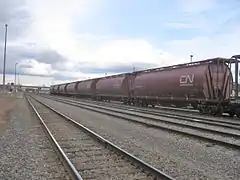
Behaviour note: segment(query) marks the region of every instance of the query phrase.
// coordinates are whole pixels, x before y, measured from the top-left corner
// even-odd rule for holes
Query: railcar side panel
[[[119,76],[105,77],[100,79],[97,83],[96,86],[96,96],[107,97],[128,97],[129,95],[129,91],[130,89],[129,84],[128,80],[129,81],[128,75],[121,75]]]
[[[66,88],[67,84],[61,84],[59,87],[59,93],[62,94],[66,94]]]
[[[91,97],[94,96],[96,87],[96,82],[99,80],[97,79],[90,79],[92,80],[88,80],[79,82],[77,86],[76,87],[76,94],[78,94],[80,96],[86,96],[86,95]]]
[[[134,97],[144,97],[158,99],[162,99],[160,98],[167,99],[185,99],[196,98],[200,99],[204,98],[203,88],[204,74],[207,65],[199,65],[195,66],[164,71],[144,73],[136,76],[134,83]]]
[[[73,95],[76,94],[77,84],[78,86],[79,80],[78,82],[74,82],[70,83],[66,86],[66,93],[70,95],[73,94]]]

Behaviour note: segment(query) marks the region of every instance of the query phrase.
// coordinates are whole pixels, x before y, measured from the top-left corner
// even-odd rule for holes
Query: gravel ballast
[[[240,179],[240,155],[239,151],[229,149],[199,140],[189,138],[176,134],[151,128],[147,128],[144,126],[138,125],[124,121],[123,120],[85,110],[79,108],[43,98],[38,98],[50,105],[77,120],[88,127],[97,132],[104,137],[115,143],[124,149],[161,170],[162,170],[171,176],[180,179]]]
[[[1,132],[0,141],[0,179],[65,179],[63,180],[69,179],[64,167],[58,157],[38,120],[35,115],[31,112],[27,103],[25,99],[16,99],[15,104],[15,108],[11,110],[8,116],[8,122],[5,130]]]
[[[93,105],[91,108],[92,104],[88,103],[88,104],[81,105],[77,104],[77,106],[89,109],[104,114],[109,115],[131,121],[140,122],[144,124],[152,125],[155,127],[162,129],[168,129],[173,131],[184,132],[190,133],[190,135],[197,135],[205,138],[217,140],[221,142],[224,142],[226,146],[230,144],[237,145],[233,147],[238,148],[236,146],[240,146],[240,136],[239,129],[236,134],[230,131],[232,130],[222,128],[225,132],[217,130],[217,127],[210,129],[209,129],[206,124],[204,128],[200,126],[200,129],[197,128],[198,124],[194,125],[194,122],[189,128],[188,124],[185,123],[181,120],[180,124],[177,119],[169,118],[160,118],[152,116],[147,114],[141,113],[143,115],[139,115],[140,113],[128,112],[130,111],[124,110],[118,111],[117,108],[112,108],[106,107],[108,108]],[[184,126],[187,125],[187,127]],[[71,103],[73,102],[68,102]],[[113,111],[111,110],[114,109]],[[174,122],[173,124],[171,123]]]
[[[94,104],[97,105],[105,106],[110,107],[117,107],[115,106],[125,109],[125,108],[130,109],[132,109],[133,113],[136,110],[144,110],[144,112],[151,112],[156,113],[161,116],[161,115],[166,114],[171,115],[188,116],[188,118],[199,119],[197,118],[208,120],[212,121],[216,121],[221,122],[225,124],[231,123],[235,124],[239,126],[240,124],[240,122],[238,118],[232,118],[224,116],[220,117],[216,117],[208,115],[201,114],[197,111],[194,113],[185,110],[184,112],[180,111],[167,110],[166,106],[164,109],[154,108],[139,107],[133,106],[123,105],[122,103],[118,102],[117,103],[112,101],[110,102],[112,103],[101,101],[94,101]],[[92,103],[93,101],[85,99],[81,99],[77,98],[68,97],[50,96],[52,97],[56,97],[58,98],[72,100],[81,102],[86,103]]]
[[[106,143],[101,143],[83,130],[83,129],[78,127],[64,118],[63,118],[58,115],[34,100],[32,102],[37,109],[40,115],[43,119],[59,144],[70,160],[79,172],[83,179],[96,179],[101,180],[112,179],[116,179],[146,180],[150,180],[155,178],[148,173],[150,172],[143,172],[143,168],[138,168],[138,166],[133,165],[129,159],[120,154],[108,147]]]

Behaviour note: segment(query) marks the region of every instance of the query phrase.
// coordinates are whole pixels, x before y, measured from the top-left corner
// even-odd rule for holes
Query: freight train
[[[140,106],[150,106],[162,105],[166,106],[173,105],[180,107],[191,105],[202,113],[218,114],[227,113],[231,116],[235,115],[240,116],[240,109],[238,104],[231,101],[231,96],[233,89],[233,78],[231,70],[232,59],[218,58],[213,58],[213,59],[164,67],[133,72],[110,76],[67,83],[63,84],[53,85],[50,88],[50,94],[66,96],[73,96],[81,98],[91,98],[92,100],[107,101],[120,101],[125,104]]]

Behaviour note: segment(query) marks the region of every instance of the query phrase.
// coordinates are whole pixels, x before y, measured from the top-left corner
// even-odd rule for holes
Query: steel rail
[[[101,109],[101,107],[86,107],[90,105],[86,105],[85,103],[85,106],[80,103],[72,102],[68,102],[63,100],[59,100],[54,98],[45,97],[45,98],[52,99],[56,101],[57,101],[74,106],[81,107],[81,108],[89,110],[95,112],[118,118],[125,120],[143,125],[150,127],[161,129],[177,133],[185,135],[191,137],[196,137],[194,138],[205,140],[209,142],[215,143],[228,147],[236,149],[240,149],[240,145],[229,142],[219,140],[211,138],[204,136],[191,133],[180,130],[173,129],[162,126],[149,123],[141,121],[126,117],[123,115],[117,115],[109,112],[105,112],[98,109]],[[134,115],[135,114],[131,115],[134,116]],[[123,113],[122,111],[121,113]],[[236,136],[238,136],[237,134]],[[125,115],[125,112],[124,113]]]
[[[145,112],[152,115],[155,115],[163,117],[172,118],[176,118],[176,117],[180,120],[184,120],[194,122],[198,122],[203,124],[216,125],[224,127],[232,128],[233,129],[240,130],[240,123],[234,122],[230,122],[229,119],[227,121],[214,119],[203,117],[199,117],[201,116],[194,113],[196,115],[178,114],[173,114],[173,113],[172,109],[171,112],[166,112],[154,110],[151,110],[144,108],[133,106],[125,105],[117,103],[112,102],[114,103],[101,102],[85,100],[81,99],[81,102],[91,103],[94,102],[94,104],[99,105],[105,105],[111,107],[116,107],[120,109],[130,110],[127,108],[131,107],[131,111],[140,112]],[[64,97],[60,99],[67,99],[71,101],[72,99]],[[49,96],[55,98],[61,98],[58,96],[59,97],[54,96]],[[75,100],[73,101],[80,102],[76,100]],[[237,126],[239,127],[234,127]]]
[[[86,104],[84,103],[70,100],[58,99],[59,98],[55,99],[61,101],[65,103],[67,101],[78,104],[86,105],[90,107],[97,108],[105,110],[110,111],[117,113],[124,113],[124,114],[141,118],[146,118],[153,121],[158,122],[162,122],[179,126],[195,129],[202,131],[219,134],[219,135],[223,135],[231,137],[240,138],[240,134],[225,132],[212,129],[205,128],[201,127],[199,127],[192,125],[186,124],[179,122],[175,122],[167,120],[159,119],[154,117],[144,116],[146,115],[134,114],[132,111],[128,112],[125,111],[123,112],[121,110],[111,109],[111,106],[110,108],[104,107],[97,105],[86,103]],[[178,120],[178,116],[170,116],[167,118],[177,118]],[[138,113],[142,113],[144,112],[140,112]],[[128,109],[127,111],[129,111]],[[194,122],[196,122],[195,120]],[[199,123],[201,123],[200,121]]]
[[[37,116],[41,123],[44,128],[44,130],[49,138],[51,143],[52,143],[55,150],[59,156],[64,165],[68,172],[71,178],[75,180],[83,180],[83,179],[74,166],[68,158],[67,156],[62,149],[56,140],[47,126],[37,110],[28,97],[26,97],[27,100],[30,106],[33,110],[34,112]]]
[[[136,157],[119,147],[101,136],[83,125],[77,122],[73,119],[50,106],[42,102],[36,98],[30,95],[31,97],[44,106],[48,108],[60,116],[64,118],[83,130],[89,134],[94,138],[102,142],[105,146],[109,146],[111,148],[115,150],[119,153],[127,157],[134,163],[140,166],[151,173],[156,179],[167,180],[174,180],[174,178],[173,178],[161,171],[147,163],[140,159]]]
[[[141,112],[145,112],[149,114],[156,115],[164,117],[176,117],[176,116],[181,120],[185,120],[197,122],[198,121],[203,123],[208,124],[218,125],[224,127],[229,127],[231,128],[240,130],[240,123],[234,122],[229,121],[229,118],[227,121],[214,119],[211,119],[211,117],[208,118],[204,117],[200,117],[200,115],[194,114],[196,115],[179,114],[175,115],[173,111],[171,112],[166,112],[147,109],[134,106],[130,106],[113,103],[115,108],[116,107],[123,109],[129,109],[127,108],[131,107],[132,111]],[[105,105],[112,106],[112,103],[111,105],[108,103],[104,103]],[[100,105],[102,103],[95,103]],[[234,126],[239,126],[235,128]],[[196,119],[197,120],[192,120],[192,119]],[[187,112],[190,113],[192,112]],[[176,110],[175,112],[177,112]],[[181,113],[183,113],[182,111]]]

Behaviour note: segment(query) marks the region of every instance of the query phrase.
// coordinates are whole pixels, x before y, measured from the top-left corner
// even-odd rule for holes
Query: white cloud
[[[38,75],[44,75],[48,76],[53,74],[55,71],[52,69],[50,64],[43,63],[36,61],[38,60],[33,59],[27,60],[27,61],[23,59],[23,60],[20,61],[18,66],[20,67],[23,72],[27,74]]]
[[[99,5],[98,1],[86,0],[61,0],[63,1],[53,0],[49,1],[45,0],[38,0],[34,1],[30,0],[26,2],[28,2],[34,22],[32,25],[31,32],[34,36],[28,35],[35,38],[38,37],[37,41],[43,44],[47,44],[51,48],[60,52],[64,55],[72,55],[69,57],[72,61],[76,59],[77,55],[76,54],[76,49],[77,45],[75,40],[74,29],[76,24],[80,24],[89,18],[94,12]]]
[[[134,66],[138,64],[140,69],[147,68],[151,66],[163,66],[173,64],[181,63],[189,61],[189,54],[194,54],[194,59],[200,60],[217,56],[224,56],[228,57],[238,52],[238,48],[240,44],[239,31],[234,31],[220,35],[215,35],[210,38],[210,33],[205,36],[199,36],[186,40],[174,40],[167,42],[163,42],[157,47],[152,44],[147,40],[141,37],[137,38],[126,37],[122,38],[111,36],[107,34],[92,34],[85,32],[83,24],[96,13],[101,6],[100,1],[86,0],[53,0],[49,1],[45,0],[26,0],[26,6],[23,7],[29,12],[31,19],[31,28],[26,31],[25,36],[14,41],[9,42],[9,46],[16,46],[25,48],[24,56],[19,57],[19,64],[22,64],[21,70],[29,74],[55,76],[53,77],[44,77],[43,81],[60,82],[76,79],[83,79],[104,76],[104,68],[108,74],[114,72],[108,72],[110,68],[120,67]],[[207,18],[201,13],[214,8],[216,4],[214,0],[179,0],[179,5],[182,9],[183,14],[180,19],[173,19],[165,24],[171,28],[200,28],[206,32],[213,32],[215,24],[210,24]],[[87,71],[101,67],[102,72],[92,73]],[[30,82],[26,80],[21,82],[32,83],[43,83],[39,80]],[[28,77],[34,79],[36,76]]]
[[[166,26],[171,28],[175,28],[177,29],[180,28],[178,29],[189,28],[198,28],[199,26],[199,24],[197,22],[195,23],[179,22],[168,22],[170,23],[166,23]]]
[[[81,69],[100,68],[109,68],[119,66],[133,66],[138,63],[146,63],[158,65],[166,65],[176,63],[176,59],[168,53],[153,47],[149,42],[141,38],[135,39],[130,38],[122,39],[105,35],[98,35],[87,33],[78,33],[74,31],[73,20],[78,18],[78,20],[74,22],[81,26],[81,23],[89,18],[94,11],[98,9],[97,7],[102,5],[95,2],[83,0],[63,1],[57,4],[55,0],[50,3],[40,0],[36,2],[32,1],[27,4],[31,7],[32,14],[34,21],[31,31],[32,35],[30,33],[28,37],[29,39],[38,37],[37,42],[44,45],[45,44],[68,59],[66,62],[62,62],[55,65],[59,69],[54,73],[63,73],[67,76],[66,70],[67,71],[74,73]],[[44,72],[48,73],[54,69],[52,65],[52,69],[46,65],[41,65],[39,72]],[[79,13],[82,9],[84,11],[79,14]]]
[[[152,64],[150,63],[161,65],[159,64],[166,63],[172,63],[168,61],[173,59],[173,57],[167,53],[154,48],[150,43],[145,40],[141,39],[127,39],[123,40],[114,40],[101,45],[94,51],[91,59],[89,59],[92,64],[94,64],[99,67],[110,67],[118,65],[126,65],[132,63],[132,64],[137,63],[147,63]]]
[[[189,40],[176,40],[167,42],[165,45],[168,51],[172,51],[170,52],[175,55],[183,58],[184,57],[188,57],[191,52],[195,55],[195,59],[200,60],[201,60],[214,57],[224,57],[229,58],[233,55],[235,54],[239,54],[240,40],[240,34],[237,28],[236,30],[229,33],[216,35],[211,37],[201,36],[193,38]]]
[[[184,11],[188,13],[201,13],[201,12],[209,10],[215,7],[217,0],[178,0],[178,4],[183,10]]]

